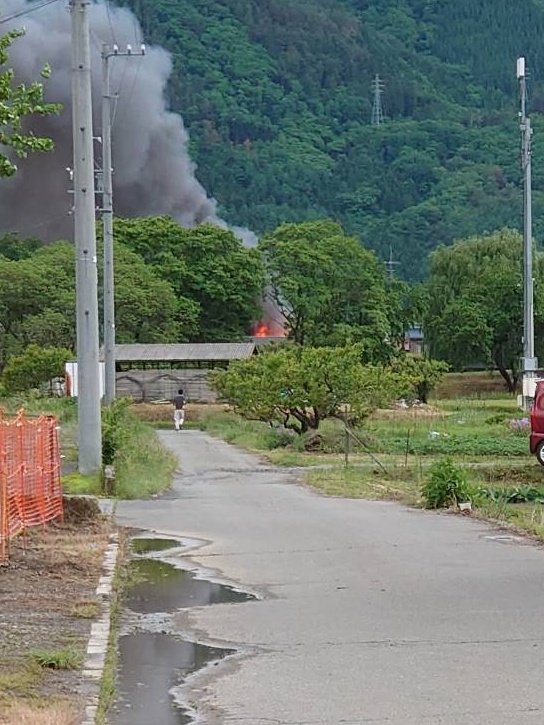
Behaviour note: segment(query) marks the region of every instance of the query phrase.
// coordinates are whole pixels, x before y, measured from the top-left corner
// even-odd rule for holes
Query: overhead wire
[[[5,17],[0,17],[0,25],[27,15],[45,7],[59,1],[60,0],[44,0],[36,5],[28,7],[23,10],[17,11]]]
[[[127,97],[126,95],[125,112],[127,108],[129,108],[139,77],[142,65],[142,57],[140,56],[137,61],[137,66],[130,89]],[[121,88],[120,89],[116,99],[112,123],[112,128],[114,127],[117,120],[117,115],[118,101],[120,96]],[[125,67],[124,77],[128,63],[127,63]]]
[[[105,0],[105,4],[108,22],[109,24],[113,44],[117,44],[117,39],[115,30],[111,14],[110,0]]]

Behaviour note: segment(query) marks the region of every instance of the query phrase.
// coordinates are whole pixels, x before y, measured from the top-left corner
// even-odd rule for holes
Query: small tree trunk
[[[508,370],[502,365],[498,365],[498,369],[505,382],[508,392],[512,394],[516,392],[516,381],[510,374]]]
[[[291,414],[295,419],[299,421],[300,425],[300,433],[301,435],[305,433],[309,430],[310,426],[310,422],[306,413],[298,408],[290,409]]]

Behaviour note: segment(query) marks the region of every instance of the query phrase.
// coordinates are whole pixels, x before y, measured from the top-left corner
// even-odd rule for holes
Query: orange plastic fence
[[[58,518],[63,517],[62,493],[60,478],[60,456],[57,420],[53,417],[47,416],[31,419],[22,411],[14,418],[5,418],[0,410],[0,562],[9,560],[9,543],[11,538],[22,533],[28,528],[44,524]]]

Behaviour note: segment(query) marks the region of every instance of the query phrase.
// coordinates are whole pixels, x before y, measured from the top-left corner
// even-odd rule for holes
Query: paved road
[[[544,723],[544,551],[528,543],[507,541],[492,527],[464,518],[410,510],[394,504],[322,498],[294,482],[291,474],[261,466],[257,459],[197,431],[161,432],[165,444],[178,454],[183,468],[169,497],[150,502],[125,502],[117,508],[120,522],[207,540],[190,558],[264,595],[264,600],[192,610],[190,623],[205,639],[249,646],[252,653],[210,678],[194,696],[207,722],[231,725],[358,725],[365,722],[392,725],[518,725]]]

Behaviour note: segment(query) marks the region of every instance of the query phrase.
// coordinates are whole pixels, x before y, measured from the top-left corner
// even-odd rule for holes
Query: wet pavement
[[[170,632],[172,627],[209,646],[233,648],[237,654],[189,676],[181,692],[174,688],[177,701],[192,704],[202,725],[359,725],[370,722],[400,725],[540,725],[544,722],[544,690],[542,686],[544,587],[544,549],[526,542],[505,541],[501,531],[481,521],[465,517],[414,510],[390,503],[322,497],[298,484],[292,473],[260,464],[259,460],[197,430],[180,433],[162,431],[160,437],[179,457],[181,470],[168,497],[147,501],[120,502],[117,508],[118,523],[155,532],[160,536],[185,537],[193,541],[184,553],[188,567],[215,573],[210,579],[260,594],[259,600],[188,608],[160,615],[133,614],[148,633]],[[168,721],[153,716],[145,724],[158,725]],[[145,725],[133,717],[131,725]]]
[[[182,563],[183,546],[175,539],[136,537],[131,542],[132,559],[129,564],[129,581],[133,582],[129,587],[123,606],[122,618],[122,633],[119,639],[119,663],[117,677],[117,698],[108,721],[113,725],[183,725],[192,721],[187,708],[176,700],[176,691],[190,675],[233,654],[233,649],[212,647],[185,639],[177,630],[176,619],[170,616],[188,608],[247,601],[255,597],[227,585],[207,580],[199,570],[188,571]],[[171,556],[172,560],[164,560],[162,556]]]
[[[196,573],[178,568],[171,563],[155,559],[143,558],[130,563],[131,574],[136,580],[143,579],[132,586],[127,601],[128,608],[134,612],[142,613],[165,612],[174,612],[181,608],[247,601],[252,596],[220,584],[200,579]]]
[[[109,719],[113,725],[184,725],[193,721],[185,708],[175,702],[172,690],[191,674],[212,662],[218,661],[233,652],[225,649],[210,648],[204,645],[187,642],[169,634],[145,632],[139,632],[128,635],[119,638],[119,657],[122,664],[119,671],[117,687],[119,694],[114,711]]]

